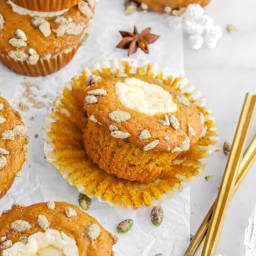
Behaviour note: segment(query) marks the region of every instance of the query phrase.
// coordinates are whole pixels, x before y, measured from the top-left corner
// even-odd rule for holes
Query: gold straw
[[[232,197],[238,189],[240,185],[243,181],[246,175],[255,161],[256,159],[256,135],[248,148],[243,158],[239,167],[238,176],[237,175],[235,186],[232,192]],[[193,237],[191,242],[185,253],[185,256],[191,256],[196,254],[204,242],[208,227],[215,205],[216,201],[215,201],[204,219],[197,232]]]
[[[213,256],[215,252],[226,214],[228,206],[235,183],[237,172],[240,162],[242,158],[243,151],[248,135],[249,131],[252,121],[252,117],[254,113],[255,107],[255,97],[248,93],[246,97],[245,101],[238,125],[229,156],[221,186],[219,192],[214,209],[211,220],[206,237],[206,241],[203,249],[202,256]]]

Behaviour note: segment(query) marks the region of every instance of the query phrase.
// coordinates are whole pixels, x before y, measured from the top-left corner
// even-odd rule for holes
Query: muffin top
[[[18,205],[14,205],[11,210],[3,214],[0,218],[0,256],[16,256],[19,251],[18,255],[31,256],[85,256],[113,256],[112,246],[117,240],[108,232],[93,218],[74,206],[63,202],[49,202],[47,203],[41,203],[25,207]]]
[[[185,151],[197,142],[203,130],[203,114],[201,114],[196,105],[189,101],[186,96],[174,90],[168,85],[156,79],[151,79],[141,75],[131,75],[122,77],[111,75],[103,75],[100,79],[96,79],[86,91],[84,108],[88,117],[88,122],[95,122],[105,127],[112,137],[126,140],[145,151],[151,150],[177,152]]]
[[[37,57],[46,58],[54,57],[63,52],[70,51],[81,43],[84,34],[89,24],[90,19],[93,17],[94,8],[89,5],[86,1],[82,1],[76,6],[70,9],[60,16],[50,17],[42,17],[25,15],[21,15],[13,12],[11,5],[5,0],[0,0],[0,53],[8,54],[12,58],[17,60],[24,61],[27,57],[36,55]]]
[[[16,111],[15,112],[4,98],[0,97],[0,198],[4,195],[12,183],[14,178],[16,174],[21,168],[24,162],[25,156],[27,149],[27,129],[24,124],[21,120],[20,115]]]

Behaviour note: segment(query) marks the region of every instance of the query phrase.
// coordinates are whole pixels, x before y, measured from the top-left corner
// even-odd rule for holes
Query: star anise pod
[[[132,55],[132,54],[136,53],[137,49],[139,48],[145,52],[147,54],[149,53],[148,44],[151,44],[155,42],[159,37],[159,35],[157,35],[150,33],[151,29],[150,27],[145,28],[141,33],[139,33],[135,25],[133,33],[132,32],[124,31],[119,31],[123,39],[122,39],[116,47],[116,48],[127,49],[128,49],[128,56]]]

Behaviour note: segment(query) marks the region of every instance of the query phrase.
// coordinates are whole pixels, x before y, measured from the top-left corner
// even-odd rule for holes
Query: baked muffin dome
[[[27,129],[21,119],[19,113],[13,110],[9,104],[4,98],[0,97],[0,198],[4,196],[12,184],[16,175],[21,169],[25,160],[25,157],[27,149]]]
[[[1,227],[0,234],[0,256],[20,255],[33,256],[37,255],[42,256],[58,255],[59,256],[113,256],[112,246],[117,241],[113,236],[102,227],[95,219],[76,207],[67,203],[61,202],[49,202],[36,204],[26,207],[14,205],[11,210],[3,214],[0,218],[0,223]]]
[[[160,178],[171,178],[176,176],[172,171],[172,161],[181,152],[186,151],[197,142],[203,130],[202,117],[199,109],[183,95],[174,90],[162,82],[139,75],[129,75],[129,77],[116,77],[113,75],[103,75],[102,79],[98,79],[93,85],[86,90],[84,106],[88,120],[86,127],[83,132],[85,148],[90,159],[106,172],[127,180],[148,183]]]
[[[161,13],[167,12],[168,14],[170,9],[179,9],[185,7],[186,7],[190,4],[200,4],[201,6],[205,6],[211,1],[209,0],[136,0],[136,2],[143,3],[147,4],[148,8],[153,11]]]
[[[43,17],[23,15],[13,12],[11,5],[5,0],[0,0],[0,59],[7,67],[16,72],[24,75],[35,76],[47,75],[56,71],[63,67],[70,61],[82,42],[90,21],[93,16],[93,12],[94,8],[89,5],[86,1],[82,1],[76,6],[59,16],[49,17]]]
[[[12,0],[13,3],[17,4],[17,5],[30,10],[44,12],[52,12],[59,11],[71,8],[72,7],[79,3],[82,0]]]

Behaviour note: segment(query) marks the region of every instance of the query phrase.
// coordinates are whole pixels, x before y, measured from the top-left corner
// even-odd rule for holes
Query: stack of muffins
[[[0,0],[0,59],[5,66],[20,74],[30,76],[44,76],[57,71],[70,62],[79,47],[87,36],[87,31],[90,21],[93,17],[96,0],[46,0]]]

